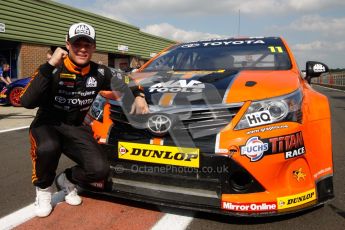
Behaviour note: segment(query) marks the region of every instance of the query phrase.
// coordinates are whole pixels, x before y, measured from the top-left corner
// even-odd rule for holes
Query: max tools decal
[[[188,82],[186,81],[188,80],[180,80],[174,81],[176,80],[170,80],[172,81],[158,83],[154,85],[149,88],[149,92],[162,92],[160,93],[167,92],[171,92],[178,93],[176,92],[196,93],[200,93],[205,87],[205,85],[201,82],[196,80],[192,80]]]

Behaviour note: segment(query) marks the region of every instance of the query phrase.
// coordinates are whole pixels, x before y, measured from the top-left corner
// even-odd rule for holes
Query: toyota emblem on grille
[[[167,116],[160,114],[156,115],[154,115],[149,118],[148,121],[148,129],[153,133],[157,135],[162,135],[168,132],[172,125],[172,123],[171,119]]]

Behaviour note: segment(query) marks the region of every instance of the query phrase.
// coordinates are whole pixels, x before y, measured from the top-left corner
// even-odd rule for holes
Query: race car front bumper
[[[101,189],[90,186],[83,187],[90,191],[128,199],[155,204],[194,210],[238,216],[268,216],[285,214],[305,210],[320,205],[333,198],[333,188],[332,175],[322,178],[317,182],[314,190],[310,190],[304,194],[296,194],[294,199],[303,199],[313,194],[316,198],[290,208],[278,210],[278,199],[273,202],[257,202],[248,200],[247,197],[253,197],[251,195],[264,196],[267,192],[258,181],[243,168],[230,158],[217,155],[208,155],[202,154],[201,162],[203,162],[199,170],[168,165],[159,165],[142,162],[126,161],[117,158],[117,146],[109,145],[103,145],[111,163],[110,173],[108,179],[104,184]],[[224,203],[223,198],[228,195],[237,197],[244,202]]]

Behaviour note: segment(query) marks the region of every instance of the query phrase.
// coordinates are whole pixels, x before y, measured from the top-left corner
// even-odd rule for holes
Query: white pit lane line
[[[29,128],[31,126],[22,126],[24,127],[12,128],[13,129],[0,130],[0,133],[2,133],[14,131],[25,129]]]
[[[1,218],[0,221],[0,230],[9,230],[14,228],[35,217],[34,210],[34,203],[27,206],[8,215]],[[193,217],[184,216],[172,214],[165,214],[150,230],[159,230],[163,229],[168,230],[182,230],[186,229],[193,219]],[[53,206],[54,206],[64,201],[64,195],[63,191],[61,191],[53,194],[52,200]]]
[[[169,230],[182,230],[186,229],[193,219],[193,217],[184,216],[172,214],[166,214],[150,229],[153,230],[162,230],[160,229]]]
[[[0,219],[0,229],[3,230],[8,230],[13,228],[35,217],[34,210],[34,204],[32,204],[12,213]]]
[[[14,228],[27,221],[28,221],[36,216],[34,212],[34,203],[27,206],[8,215],[1,218],[0,221],[0,230],[9,230]],[[52,197],[52,204],[54,207],[59,203],[64,201],[64,194],[63,190],[58,192],[54,193]]]

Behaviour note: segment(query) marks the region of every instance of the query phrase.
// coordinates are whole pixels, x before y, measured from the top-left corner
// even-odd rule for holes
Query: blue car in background
[[[0,104],[4,105],[8,105],[9,104],[16,107],[21,106],[20,101],[20,96],[22,92],[31,79],[31,77],[26,77],[28,78],[24,78],[13,81],[12,83],[6,86],[6,84],[2,82],[0,82]]]

